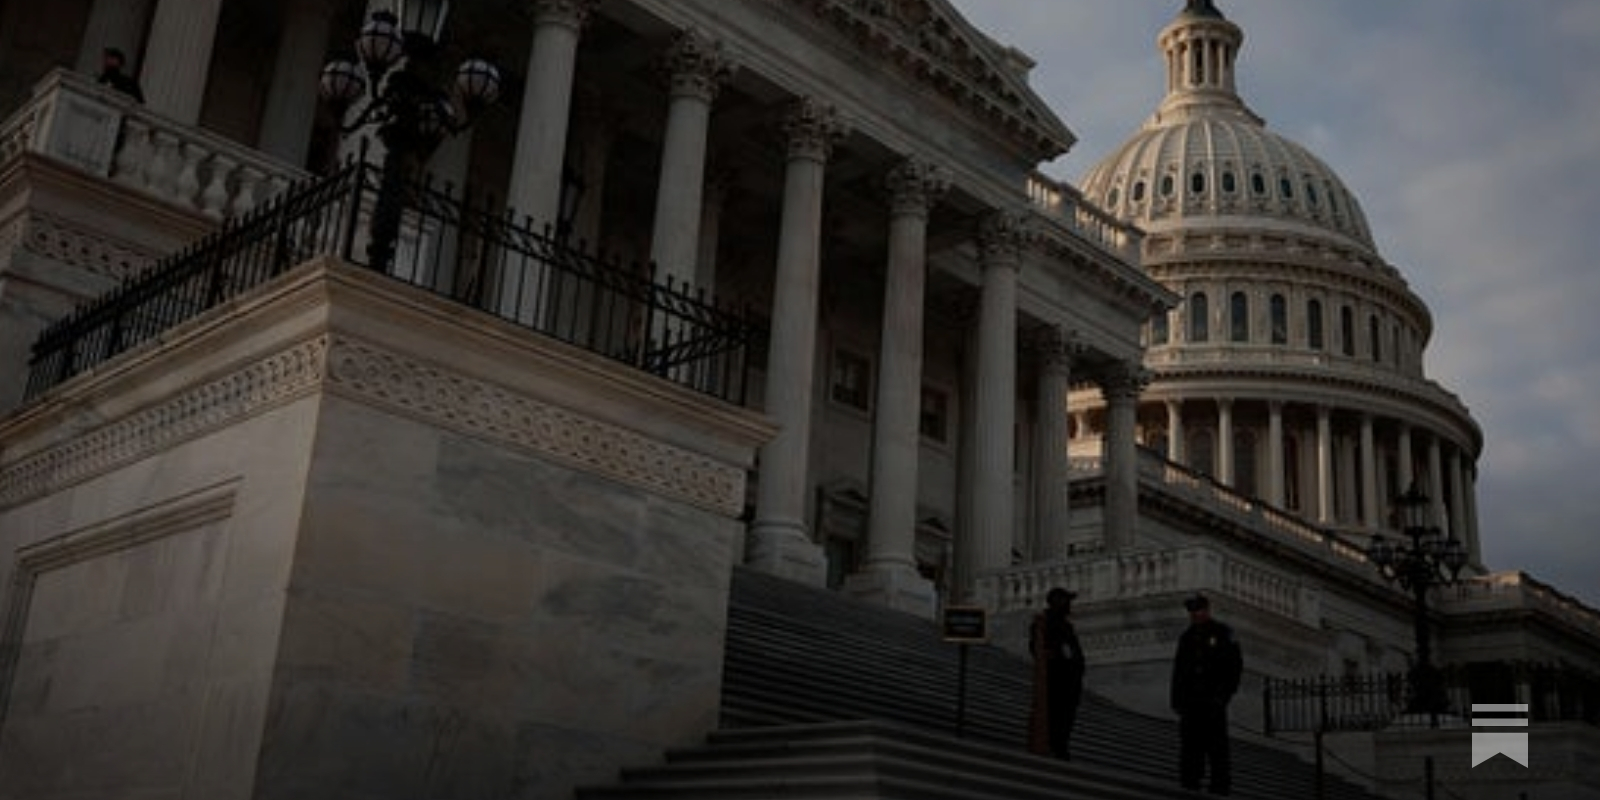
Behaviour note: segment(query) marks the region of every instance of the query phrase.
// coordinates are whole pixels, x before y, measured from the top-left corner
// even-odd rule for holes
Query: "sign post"
[[[959,644],[959,659],[956,716],[956,737],[961,738],[964,732],[968,663],[968,648],[972,643],[987,644],[988,638],[986,609],[980,607],[947,607],[943,609],[942,628],[943,640]]]

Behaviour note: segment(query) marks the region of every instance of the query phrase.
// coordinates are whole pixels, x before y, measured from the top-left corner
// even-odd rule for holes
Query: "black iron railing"
[[[1411,683],[1406,674],[1397,672],[1343,677],[1322,676],[1299,679],[1267,679],[1263,693],[1266,733],[1363,731],[1434,726],[1440,722],[1425,714],[1407,714],[1407,708],[1414,708]],[[1528,705],[1528,717],[1532,722],[1577,721],[1600,726],[1600,676],[1566,665],[1506,661],[1469,663],[1441,668],[1440,675],[1447,702],[1440,718],[1471,718],[1473,703],[1518,703]]]
[[[475,204],[443,187],[417,182],[406,185],[398,245],[385,271],[391,277],[724,400],[743,404],[747,390],[749,354],[760,337],[748,314],[656,277],[655,270],[595,256],[485,201]],[[380,188],[377,168],[356,160],[327,178],[292,186],[272,201],[128,280],[45,330],[33,345],[26,395],[29,399],[252,289],[313,256],[332,255],[366,267],[366,228]]]

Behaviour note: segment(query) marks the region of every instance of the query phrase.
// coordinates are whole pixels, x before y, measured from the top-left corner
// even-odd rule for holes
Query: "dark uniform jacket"
[[[1085,671],[1086,661],[1074,626],[1064,613],[1054,613],[1047,611],[1034,619],[1035,628],[1031,646],[1034,657],[1045,659],[1052,667],[1076,678],[1081,678]]]
[[[1192,624],[1180,637],[1171,680],[1171,708],[1180,713],[1190,710],[1225,707],[1238,688],[1242,670],[1242,654],[1231,627],[1211,619],[1204,623]]]

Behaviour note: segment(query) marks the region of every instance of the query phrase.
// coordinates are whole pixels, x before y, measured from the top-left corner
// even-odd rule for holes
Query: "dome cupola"
[[[1262,119],[1248,108],[1235,89],[1235,63],[1244,38],[1243,30],[1224,16],[1211,0],[1188,0],[1186,7],[1159,33],[1158,44],[1166,66],[1167,93],[1156,111],[1131,138],[1088,172],[1081,185],[1087,198],[1122,219],[1130,220],[1153,234],[1174,229],[1189,231],[1247,228],[1315,238],[1375,255],[1373,240],[1358,201],[1332,169],[1301,146],[1269,130]]]

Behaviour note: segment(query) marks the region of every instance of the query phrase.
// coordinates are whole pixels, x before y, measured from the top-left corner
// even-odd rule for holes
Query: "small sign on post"
[[[987,643],[988,639],[986,609],[979,607],[946,607],[943,611],[943,620],[942,624],[943,638],[946,642],[967,644],[978,643]]]
[[[986,609],[979,607],[967,607],[955,606],[943,608],[942,633],[944,641],[959,644],[959,659],[956,716],[956,737],[961,738],[964,734],[968,663],[968,649],[971,644],[985,644],[988,640]]]

